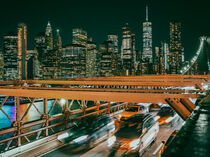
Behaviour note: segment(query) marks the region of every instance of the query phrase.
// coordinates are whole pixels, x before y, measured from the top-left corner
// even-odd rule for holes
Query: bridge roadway
[[[87,151],[83,151],[76,153],[72,153],[70,149],[69,150],[68,145],[53,151],[45,154],[43,154],[40,156],[47,157],[68,157],[66,156],[75,157],[110,157],[114,156],[119,157],[121,156],[121,153],[117,153],[113,154],[109,152],[112,150],[107,146],[107,142],[106,141],[102,143],[97,145],[96,147],[92,149]],[[144,153],[142,157],[158,157],[158,151],[155,155],[154,153],[159,146],[161,145],[162,141],[166,141],[169,137],[172,132],[176,129],[177,130],[181,128],[183,123],[183,121],[180,117],[174,124],[173,126],[169,125],[161,125],[160,128],[156,142],[151,146],[152,147],[147,148],[146,152]],[[26,156],[29,154],[23,154]]]
[[[0,144],[6,146],[5,150],[10,149],[11,144],[17,148],[22,145],[22,139],[25,139],[29,143],[35,139],[30,139],[31,134],[36,135],[36,139],[41,139],[40,134],[45,137],[47,137],[51,134],[56,135],[53,129],[60,126],[63,130],[68,129],[68,123],[74,114],[78,114],[82,117],[100,113],[109,114],[119,110],[122,106],[124,108],[129,103],[166,103],[172,106],[185,121],[188,118],[195,107],[193,103],[188,99],[202,97],[202,94],[206,94],[206,89],[209,87],[210,75],[164,75],[162,76],[139,76],[117,77],[99,78],[73,79],[64,81],[56,80],[32,80],[10,81],[6,81],[0,82],[0,95],[4,95],[6,96],[0,105],[0,109],[11,123],[11,127],[0,130],[0,135],[4,135],[9,133],[13,133],[13,137],[1,140]],[[15,111],[16,115],[14,120],[6,114],[6,112],[3,108],[9,96],[14,96],[16,101],[15,106]],[[35,108],[40,115],[40,120],[31,122],[23,122],[23,120],[28,113],[32,106]],[[20,97],[26,97],[29,101],[29,105],[24,111],[24,115],[20,115]],[[36,98],[43,98],[43,110],[39,110],[34,103]],[[56,105],[61,107],[61,113],[55,116],[51,116],[50,113]],[[30,132],[25,132],[24,130],[31,127],[37,126],[42,125],[42,129],[35,130]],[[72,111],[71,107],[74,102],[76,102],[80,105],[80,109],[77,111]],[[48,99],[53,99],[53,105],[48,109],[47,102]],[[95,106],[87,107],[88,101],[93,101]],[[62,120],[61,122],[54,124],[50,123],[56,120]],[[68,100],[61,104],[62,99]],[[111,104],[112,102],[116,102],[114,107]],[[125,103],[119,103],[121,102],[127,102]]]

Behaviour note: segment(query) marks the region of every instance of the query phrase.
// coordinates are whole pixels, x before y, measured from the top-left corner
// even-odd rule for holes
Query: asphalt
[[[77,153],[72,153],[71,149],[67,146],[60,148],[49,153],[44,155],[44,157],[68,157],[108,157],[115,156],[117,157],[122,155],[119,153],[112,154],[110,153],[110,149],[107,145],[107,142],[105,141],[102,143],[101,143],[95,147],[93,149],[84,151]],[[157,139],[153,145],[151,147],[147,148],[146,152],[143,155],[143,157],[152,157],[150,156],[157,157],[159,153],[153,154],[160,145],[162,141],[167,140],[168,138],[174,130],[174,129],[178,129],[182,126],[183,120],[179,119],[177,122],[176,121],[172,127],[169,123],[169,125],[161,125],[160,128]]]

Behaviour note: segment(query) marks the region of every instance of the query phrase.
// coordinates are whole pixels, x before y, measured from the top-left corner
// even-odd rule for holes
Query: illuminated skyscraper
[[[168,64],[168,60],[169,50],[168,44],[164,41],[162,41],[159,43],[159,47],[155,47],[155,52],[156,56],[155,54],[154,65],[156,66],[157,64],[157,67],[155,67],[154,72],[156,74],[166,74],[166,71],[167,73],[169,68]]]
[[[111,41],[112,43],[113,50],[112,57],[112,74],[115,76],[119,76],[121,71],[121,61],[118,43],[118,36],[114,34],[108,34],[108,40],[106,41]]]
[[[148,6],[146,6],[146,22],[143,23],[143,48],[142,59],[147,62],[152,63],[153,59],[152,44],[152,24],[153,23],[149,22],[148,17]]]
[[[182,47],[181,36],[181,23],[179,22],[170,22],[170,72],[173,74],[178,74],[180,71],[183,63],[184,55],[184,48]]]
[[[57,29],[56,32],[55,41],[54,45],[54,49],[59,51],[60,53],[62,50],[62,39],[61,38],[59,29]]]
[[[124,70],[126,75],[131,75],[134,68],[134,58],[133,58],[135,50],[135,34],[133,34],[128,26],[128,24],[126,24],[126,26],[122,28],[122,39],[121,54],[121,58],[123,70]]]
[[[18,26],[18,79],[26,80],[27,78],[27,61],[26,57],[27,45],[27,27],[24,23],[20,23]]]
[[[3,39],[3,47],[4,65],[4,80],[16,80],[18,76],[18,45],[17,47],[18,41],[18,37],[16,33],[8,33]]]
[[[73,33],[71,34],[73,34],[73,38],[72,43],[76,45],[86,46],[85,47],[87,46],[87,32],[82,29],[78,28],[74,28],[76,29],[73,29]]]
[[[48,20],[48,22],[45,33],[46,39],[46,44],[47,50],[53,50],[53,37],[52,28],[50,23]]]
[[[63,54],[61,62],[61,78],[84,78],[86,75],[86,48],[81,46],[75,45],[68,45],[70,46],[65,46],[62,50],[62,54]]]
[[[100,61],[100,74],[102,77],[106,77],[113,76],[112,73],[112,55],[114,51],[113,45],[112,41],[104,41],[103,43],[99,45]]]
[[[86,77],[95,77],[99,76],[98,67],[99,63],[98,62],[98,52],[96,48],[96,43],[92,42],[92,40],[90,40],[87,42],[87,46],[86,61]]]

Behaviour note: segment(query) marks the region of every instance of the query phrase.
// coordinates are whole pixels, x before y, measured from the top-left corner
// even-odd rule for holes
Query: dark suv
[[[91,148],[95,146],[98,143],[104,140],[105,140],[111,136],[112,136],[115,130],[114,120],[111,117],[107,115],[97,116],[98,115],[93,115],[91,116],[85,117],[81,119],[76,122],[74,122],[74,126],[67,132],[63,134],[58,136],[58,140],[63,141],[61,142],[69,143],[70,147],[76,151],[87,148]]]

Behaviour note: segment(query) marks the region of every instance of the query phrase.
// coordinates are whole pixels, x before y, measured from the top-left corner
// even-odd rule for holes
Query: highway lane
[[[43,156],[46,157],[68,157],[66,156],[75,157],[108,157],[113,156],[113,154],[110,154],[110,150],[112,150],[107,146],[107,142],[105,140],[104,142],[99,144],[94,148],[90,150],[84,151],[77,153],[72,153],[68,146],[62,147]],[[170,135],[173,131],[174,129],[178,129],[182,126],[183,120],[179,119],[176,121],[172,127],[169,123],[169,125],[161,125],[160,128],[157,139],[153,145],[151,147],[147,148],[146,152],[143,155],[143,157],[152,157],[152,156],[156,157],[159,155],[155,154],[155,155],[153,154],[155,151],[159,146],[163,140],[167,140]],[[117,156],[121,156],[121,154],[117,153],[115,153],[114,156],[119,157]]]

